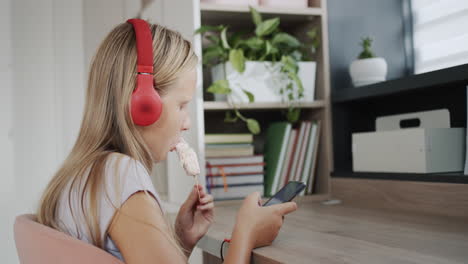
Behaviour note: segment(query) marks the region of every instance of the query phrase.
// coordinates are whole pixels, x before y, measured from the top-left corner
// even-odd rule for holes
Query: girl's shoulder
[[[159,196],[156,191],[150,176],[147,170],[141,162],[127,155],[119,153],[111,153],[106,161],[105,172],[105,182],[104,186],[111,188],[110,192],[118,193],[122,202],[128,199],[133,193],[144,190],[148,191],[151,194],[159,201]]]
[[[144,165],[139,161],[127,155],[120,153],[116,152],[112,152],[108,157],[106,161],[106,165],[105,167],[106,173],[117,174],[124,176],[149,176],[148,172]]]

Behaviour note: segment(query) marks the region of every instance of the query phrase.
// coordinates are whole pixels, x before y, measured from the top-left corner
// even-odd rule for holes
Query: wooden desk
[[[400,211],[356,208],[345,204],[333,205],[323,205],[318,201],[297,200],[299,207],[297,211],[285,217],[285,222],[278,236],[271,246],[254,249],[251,263],[387,263],[468,263],[468,221],[464,218],[453,218]],[[224,238],[229,238],[233,228],[237,211],[242,201],[230,201],[228,202],[215,202],[215,221],[205,237],[196,245],[204,251],[205,263],[220,263],[219,256],[220,245]]]

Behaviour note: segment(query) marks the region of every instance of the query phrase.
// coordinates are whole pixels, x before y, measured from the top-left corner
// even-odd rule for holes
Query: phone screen
[[[267,206],[275,204],[278,204],[291,201],[294,197],[302,191],[306,186],[303,182],[295,181],[290,181],[273,196],[267,201],[263,204],[263,206]]]

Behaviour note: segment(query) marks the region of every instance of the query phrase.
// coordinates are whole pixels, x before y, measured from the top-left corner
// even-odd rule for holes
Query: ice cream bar
[[[200,174],[200,167],[199,165],[197,156],[195,152],[186,142],[182,137],[180,141],[176,146],[176,151],[179,157],[182,166],[186,172],[188,176],[194,176]]]
[[[187,175],[195,177],[194,178],[197,185],[198,181],[196,177],[200,172],[200,168],[197,156],[195,152],[187,143],[183,138],[180,138],[180,142],[176,145],[176,151],[178,155],[180,162],[182,166],[186,172]],[[198,188],[197,188],[199,199],[201,199],[200,196],[200,192]]]

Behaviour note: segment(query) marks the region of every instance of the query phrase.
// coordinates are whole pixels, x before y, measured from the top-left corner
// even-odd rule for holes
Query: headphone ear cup
[[[152,124],[156,122],[159,118],[162,112],[162,101],[159,95],[155,89],[153,83],[153,76],[150,74],[137,74],[137,80],[136,89],[133,91],[131,100],[130,109],[133,122],[137,125],[142,126],[147,126]]]

